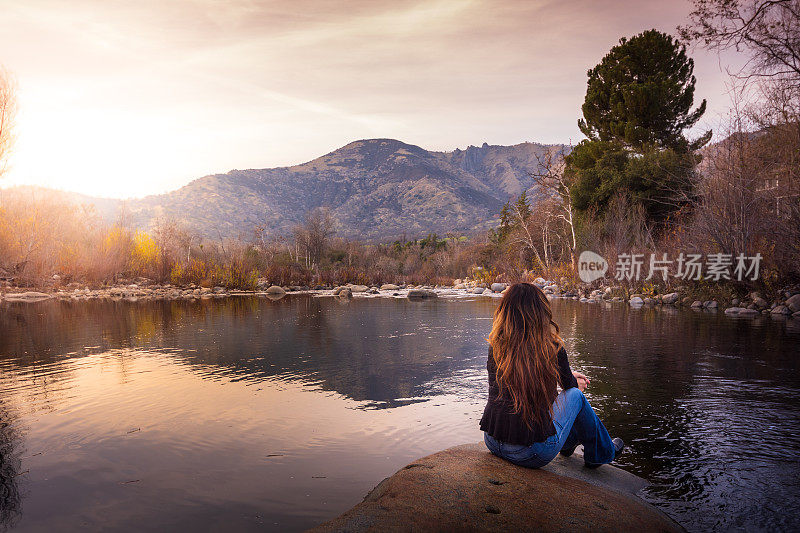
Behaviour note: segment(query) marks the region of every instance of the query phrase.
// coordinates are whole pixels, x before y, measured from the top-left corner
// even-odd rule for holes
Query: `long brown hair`
[[[552,404],[557,395],[557,352],[563,343],[558,325],[552,320],[552,312],[546,296],[537,286],[527,283],[518,283],[511,286],[503,297],[494,313],[493,326],[489,338],[496,367],[496,376],[501,396],[508,396],[513,404],[514,412],[519,413],[529,427],[535,424],[545,426],[552,415]]]

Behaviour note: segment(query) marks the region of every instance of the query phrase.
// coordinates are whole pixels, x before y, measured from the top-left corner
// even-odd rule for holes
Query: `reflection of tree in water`
[[[18,485],[18,480],[20,465],[19,449],[21,441],[12,423],[12,418],[8,409],[0,402],[0,531],[11,529],[21,513],[21,497]]]
[[[617,463],[654,483],[644,493],[655,503],[671,502],[668,509],[701,529],[727,529],[735,523],[722,521],[713,526],[707,520],[720,520],[717,514],[697,511],[705,506],[734,509],[733,516],[745,505],[757,506],[770,499],[752,483],[758,469],[780,487],[790,484],[765,461],[748,457],[745,469],[734,463],[744,450],[757,450],[756,457],[770,452],[761,435],[772,434],[782,446],[792,449],[792,438],[780,427],[796,427],[792,408],[781,406],[776,396],[797,397],[790,389],[799,387],[797,342],[798,324],[764,319],[741,321],[720,314],[696,313],[670,308],[631,309],[626,305],[614,306],[609,310],[597,305],[577,305],[567,302],[554,304],[556,317],[572,349],[573,360],[593,378],[589,398],[612,434],[620,436],[631,446]],[[776,368],[788,370],[776,380]],[[736,481],[724,481],[727,474]],[[741,497],[730,496],[738,491]]]
[[[35,304],[0,304],[0,359],[35,372],[39,363],[51,363],[61,359],[121,349],[120,358],[126,357],[125,347],[166,352],[200,372],[253,381],[274,378],[314,383],[357,400],[388,402],[425,395],[446,377],[486,359],[482,338],[489,332],[489,317],[496,302],[412,302],[404,300],[351,300],[344,307],[340,299],[291,296],[275,301],[247,296],[196,301],[123,301],[43,302]],[[774,325],[755,332],[758,322],[745,328],[724,316],[695,316],[658,309],[631,310],[623,305],[607,311],[600,306],[554,301],[555,315],[567,338],[573,361],[597,378],[591,387],[594,400],[609,418],[626,415],[617,398],[635,398],[636,404],[652,406],[647,415],[674,419],[676,427],[684,423],[682,410],[676,408],[676,400],[690,393],[692,378],[703,361],[703,351],[743,356],[713,360],[722,373],[764,372],[763,379],[769,379],[770,365],[754,366],[749,363],[755,353],[775,366],[795,365],[784,348],[793,333]]]
[[[287,297],[277,302],[261,302],[256,310],[239,314],[238,304],[227,312],[204,316],[165,333],[164,345],[179,346],[194,350],[181,355],[182,359],[198,365],[204,371],[221,373],[252,381],[275,378],[314,383],[326,390],[334,390],[353,399],[376,401],[371,407],[390,406],[394,400],[422,394],[425,385],[432,380],[469,364],[464,357],[474,350],[474,340],[486,332],[472,333],[440,305],[401,301],[353,301],[345,309],[333,298]],[[475,312],[470,307],[448,306],[463,318]]]
[[[356,399],[377,402],[370,407],[390,406],[426,392],[430,382],[471,365],[470,357],[486,355],[480,339],[487,334],[488,322],[470,320],[477,313],[489,316],[494,304],[455,305],[442,302],[412,302],[404,300],[355,300],[343,307],[337,299],[289,296],[277,301],[248,297],[190,301],[119,301],[51,302],[17,305],[11,309],[20,319],[10,320],[11,313],[0,313],[0,360],[30,370],[68,357],[77,357],[127,348],[167,352],[203,374],[223,375],[251,382],[273,378],[305,382]]]
[[[701,443],[683,438],[691,421],[691,414],[682,408],[681,400],[691,394],[692,375],[696,374],[700,350],[709,347],[723,349],[727,336],[707,321],[672,312],[673,308],[632,310],[626,305],[618,305],[608,310],[599,305],[574,305],[570,303],[555,304],[558,316],[572,347],[572,361],[589,365],[586,370],[592,379],[589,395],[591,402],[612,434],[619,436],[632,446],[618,463],[646,479],[663,481],[666,487],[688,486],[663,477],[664,472],[671,472],[670,458],[681,457],[691,461],[702,453]]]
[[[123,372],[139,350],[162,355],[169,365],[181,365],[201,377],[258,383],[265,380],[310,384],[355,399],[363,409],[391,408],[471,388],[475,399],[485,395],[486,337],[495,300],[464,302],[313,298],[291,295],[277,301],[248,297],[196,301],[82,302],[0,303],[0,382],[31,381],[39,397],[55,398],[68,389],[61,382],[70,379],[70,364],[58,365],[61,360],[108,352]],[[799,388],[798,321],[755,320],[742,322],[721,315],[694,314],[669,308],[632,310],[625,304],[611,308],[556,300],[552,306],[570,350],[572,364],[594,378],[588,395],[609,429],[631,445],[618,464],[656,483],[647,493],[657,502],[686,502],[686,509],[700,498],[718,495],[729,487],[718,482],[721,461],[737,453],[720,454],[721,445],[740,442],[741,435],[776,435],[764,422],[783,416],[774,426],[796,428],[800,422],[791,410]],[[20,435],[0,402],[0,531],[20,514],[19,475]],[[800,444],[795,436],[778,435],[777,444],[792,449]],[[736,476],[755,468],[751,460],[745,469],[725,464]],[[747,490],[741,493],[758,503],[770,500]],[[785,479],[785,473],[774,472],[763,479]],[[765,443],[745,448],[763,451]],[[777,384],[776,371],[784,382]]]

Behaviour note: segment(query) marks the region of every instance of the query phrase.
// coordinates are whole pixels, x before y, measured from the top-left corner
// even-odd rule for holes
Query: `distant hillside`
[[[503,203],[534,185],[528,173],[538,168],[536,156],[562,147],[527,143],[510,146],[474,146],[452,152],[433,152],[392,139],[357,140],[322,157],[300,165],[270,169],[237,170],[200,178],[173,192],[123,202],[73,197],[83,202],[95,203],[103,216],[112,217],[123,203],[127,215],[137,227],[147,228],[158,216],[174,218],[209,238],[249,237],[256,225],[266,225],[272,232],[285,233],[301,220],[307,211],[320,206],[330,207],[337,222],[337,235],[371,241],[420,236],[430,233],[483,231],[493,224]]]

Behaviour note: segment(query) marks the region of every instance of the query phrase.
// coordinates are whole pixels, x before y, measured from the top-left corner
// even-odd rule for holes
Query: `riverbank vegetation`
[[[249,238],[234,241],[203,238],[177,220],[159,219],[147,231],[134,228],[123,214],[111,224],[89,208],[67,203],[51,192],[30,190],[0,192],[0,280],[9,285],[40,287],[79,284],[97,286],[143,277],[159,283],[253,289],[261,278],[278,285],[318,285],[402,283],[451,285],[455,278],[470,278],[485,283],[543,277],[587,292],[599,285],[579,286],[577,259],[582,250],[591,250],[608,259],[611,279],[620,253],[673,258],[686,254],[761,257],[758,279],[728,280],[653,278],[624,278],[613,282],[631,292],[665,293],[679,283],[696,292],[747,293],[755,288],[770,293],[800,280],[800,62],[800,17],[796,17],[797,2],[740,2],[734,10],[724,0],[697,1],[688,26],[679,29],[682,41],[653,29],[620,41],[588,74],[587,90],[579,126],[586,138],[560,154],[547,153],[540,162],[535,188],[509,200],[499,214],[499,225],[484,235],[436,234],[374,245],[336,237],[336,222],[325,207],[311,210],[291,234],[272,234],[262,227],[253,227]],[[709,145],[712,131],[696,131],[705,111],[705,100],[695,107],[693,64],[684,43],[693,43],[720,51],[737,47],[750,58],[743,70],[731,74],[731,109],[715,128],[718,141]],[[11,146],[13,117],[13,84],[6,74],[0,81],[0,160]]]

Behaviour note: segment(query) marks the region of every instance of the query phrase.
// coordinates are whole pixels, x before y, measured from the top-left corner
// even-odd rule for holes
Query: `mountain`
[[[288,233],[312,208],[328,206],[337,222],[337,236],[372,241],[419,237],[431,232],[442,234],[449,232],[466,233],[485,230],[495,224],[502,203],[535,185],[528,174],[538,168],[537,156],[549,151],[559,151],[563,146],[526,143],[510,146],[474,146],[451,152],[434,152],[393,139],[372,139],[356,141],[311,161],[296,166],[267,169],[238,170],[202,177],[173,192],[117,202],[117,210],[124,205],[126,216],[138,227],[147,228],[158,217],[174,218],[208,238],[250,237],[256,225],[265,225],[271,232]],[[99,211],[108,217],[114,211],[106,201],[95,200]]]

